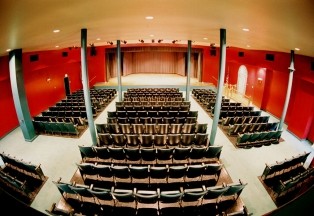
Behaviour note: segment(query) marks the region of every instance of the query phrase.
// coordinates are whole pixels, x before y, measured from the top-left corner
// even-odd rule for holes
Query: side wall
[[[64,78],[65,74],[67,74],[70,80],[70,87],[72,92],[82,88],[81,71],[81,63],[80,48],[75,49],[69,49],[50,51],[46,51],[27,53],[23,53],[23,68],[25,87],[27,98],[31,116],[37,115],[52,106],[65,97]],[[18,126],[18,122],[14,106],[9,75],[8,56],[0,57],[0,95],[0,117],[3,123],[0,128],[0,137],[3,137],[12,130]],[[97,52],[96,56],[91,56],[88,48],[88,64],[89,86],[92,87],[96,82],[105,82],[105,66],[104,47],[97,48]],[[31,62],[30,59],[30,55],[38,55],[38,60]],[[67,52],[67,56],[63,57],[62,52]]]
[[[286,95],[289,73],[288,67],[290,66],[290,53],[284,53],[264,51],[251,51],[233,48],[231,49],[227,49],[227,61],[226,70],[229,69],[229,83],[233,84],[237,84],[237,78],[238,70],[241,65],[246,65],[248,72],[248,79],[246,93],[247,96],[251,96],[253,104],[270,113],[280,119],[281,117]],[[313,125],[314,111],[314,84],[313,71],[311,71],[311,62],[313,62],[313,58],[308,57],[295,54],[295,69],[291,95],[285,122],[288,126],[288,130],[298,137],[300,139],[308,139],[313,142],[314,132]],[[266,54],[274,54],[274,61],[270,61],[265,58]],[[243,57],[239,57],[237,53],[241,51],[245,53]]]

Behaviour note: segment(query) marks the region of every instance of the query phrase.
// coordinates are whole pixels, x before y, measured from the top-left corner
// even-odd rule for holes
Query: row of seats
[[[276,163],[268,164],[266,163],[262,174],[261,177],[263,180],[277,176],[296,168],[300,166],[303,166],[308,157],[310,153],[311,152],[305,152],[303,153],[288,159],[286,159],[282,161],[276,161]]]
[[[163,188],[163,186],[170,187],[170,184],[178,186],[190,185],[196,182],[199,184],[206,184],[207,181],[212,181],[217,182],[220,176],[221,171],[223,167],[222,163],[199,164],[187,165],[189,164],[179,165],[166,165],[162,166],[140,165],[117,165],[113,164],[109,165],[88,163],[80,163],[76,164],[83,180],[85,184],[90,180],[94,180],[98,185],[104,184],[104,181],[110,182],[114,185],[131,184],[137,184],[137,188],[150,188],[158,185],[159,188]]]
[[[179,103],[184,102],[184,98],[178,95],[174,96],[173,95],[169,95],[162,98],[160,96],[159,98],[153,97],[124,97],[123,101],[126,102],[137,102],[141,103],[146,102],[152,102],[160,100],[161,101],[174,102]]]
[[[280,122],[274,122],[270,123],[248,123],[229,125],[229,126],[227,134],[230,136],[239,135],[237,134],[251,133],[269,131],[273,131],[277,130],[279,123]]]
[[[0,170],[0,184],[1,188],[5,189],[6,191],[11,193],[12,194],[16,193],[18,194],[17,197],[22,196],[22,197],[27,199],[31,196],[31,192],[30,191],[26,185],[26,180],[21,181],[14,176],[11,176],[11,175]]]
[[[188,134],[183,133],[179,133],[171,134],[173,133],[165,134],[141,134],[119,133],[112,133],[114,134],[106,133],[98,133],[98,146],[114,146],[125,147],[123,146],[132,147],[174,147],[207,146],[209,141],[207,133],[195,133],[197,134],[192,133]]]
[[[5,165],[6,166],[25,174],[41,180],[45,179],[45,176],[41,167],[41,164],[37,165],[33,164],[32,163],[23,161],[11,156],[11,155],[6,154],[3,152],[4,153],[0,153],[0,156],[2,160]]]
[[[221,124],[223,126],[228,126],[236,124],[240,124],[255,123],[268,123],[270,116],[237,116],[235,117],[227,117],[222,119]]]
[[[34,193],[40,189],[46,180],[46,178],[40,165],[35,165],[29,162],[29,163],[26,162],[11,156],[4,153],[0,153],[0,158],[4,164],[0,169],[0,187],[8,193],[18,199],[22,202],[29,204],[33,201],[34,197]]]
[[[221,109],[219,110],[224,111],[233,111],[242,110],[253,111],[254,109],[254,107],[252,106],[242,106],[241,103],[237,102],[222,102],[221,105]],[[214,106],[211,111],[211,114],[214,114],[215,108]]]
[[[223,106],[219,118],[222,119],[220,122],[224,129],[227,130],[227,135],[232,136],[237,135],[235,146],[242,148],[259,147],[265,145],[275,144],[279,143],[280,138],[283,130],[278,130],[279,122],[268,123],[269,116],[261,116],[262,110],[253,110],[251,106],[246,107],[238,104],[234,104],[229,101],[222,101]],[[213,96],[212,92],[209,90],[195,90],[194,93],[197,97],[202,98],[202,94],[207,95],[209,94]],[[234,110],[240,107],[241,107],[241,110]],[[230,110],[231,106],[233,108]]]
[[[307,188],[311,187],[314,183],[314,168],[310,167],[303,171],[292,175],[289,175],[289,178],[285,179],[283,179],[279,178],[277,184],[275,183],[273,187],[273,192],[277,200],[279,197],[283,197],[290,193],[295,193],[299,190],[303,188]]]
[[[221,120],[227,117],[235,117],[252,116],[261,116],[262,112],[259,110],[245,110],[239,109],[241,110],[221,110],[220,112],[219,119]]]
[[[96,123],[95,125],[97,132],[102,133],[107,133],[116,134],[120,133],[127,134],[169,134],[182,133],[187,134],[191,133],[195,134],[200,133],[207,133],[207,129],[208,123],[171,123],[173,124],[167,123],[136,123],[131,124],[127,123]]]
[[[54,111],[43,111],[41,114],[41,116],[54,117],[76,117],[87,118],[86,106],[85,108],[85,106],[80,108],[78,107],[77,106],[77,110],[68,110],[65,108],[64,110]],[[92,107],[92,112],[94,116],[96,116],[98,112],[96,108]]]
[[[114,97],[116,95],[117,91],[117,90],[113,88],[111,89],[90,89],[90,94],[91,96],[95,96],[100,95],[98,96],[108,95]],[[75,97],[76,96],[80,96],[84,95],[84,90],[82,89],[78,90],[77,91],[72,93],[71,95],[67,96],[67,98]]]
[[[51,110],[43,111],[40,115],[34,116],[32,122],[35,130],[37,134],[41,134],[62,135],[74,135],[78,137],[82,128],[83,130],[87,125],[85,119],[87,119],[87,114],[85,106],[79,106],[75,107],[71,106],[64,106],[65,104],[76,101],[81,100],[79,103],[84,103],[83,90],[79,90],[71,94],[73,95],[68,95],[66,100],[64,99],[56,104],[60,106],[49,107],[51,108]],[[90,89],[90,93],[94,92],[94,94],[99,96],[100,101],[110,95],[111,99],[113,99],[112,94],[115,94],[116,90],[112,89],[105,91],[100,90]],[[98,114],[100,110],[104,109],[107,104],[103,104],[98,110],[96,106],[92,106],[92,110],[94,118]],[[94,98],[94,100],[99,104],[100,102]]]
[[[66,202],[76,207],[72,211],[86,215],[102,215],[106,212],[106,215],[149,215],[153,216],[162,215],[171,215],[175,214],[180,216],[197,215],[216,215],[227,211],[237,200],[247,184],[242,182],[236,183],[223,184],[209,187],[203,186],[196,188],[185,188],[169,190],[162,190],[158,188],[155,190],[127,189],[114,187],[108,188],[94,187],[94,185],[89,185],[77,184],[76,182],[70,183],[62,182],[60,178],[58,181],[53,181]],[[229,202],[229,206],[224,204]],[[86,206],[94,206],[89,208]]]
[[[222,149],[222,146],[216,146],[216,145],[204,147],[190,147],[182,148],[178,147],[166,148],[144,148],[114,147],[110,146],[106,147],[90,146],[83,146],[79,145],[79,151],[83,162],[89,162],[106,164],[110,163],[121,164],[148,164],[152,165],[161,164],[171,164],[173,163],[180,164],[184,163],[193,164],[201,162],[207,163],[220,161],[219,160]]]
[[[156,106],[172,106],[191,105],[191,102],[189,101],[185,101],[184,99],[181,101],[163,101],[162,98],[158,98],[161,100],[151,101],[135,101],[137,100],[129,101],[118,101],[116,102],[116,106],[125,106],[127,107],[132,106],[136,107],[140,106],[144,106],[148,105],[153,107]]]
[[[135,111],[127,110],[125,111],[107,111],[107,116],[110,117],[114,118],[121,117],[151,117],[149,118],[156,117],[198,117],[198,111],[194,111],[186,110],[187,111],[180,110],[172,111],[166,110],[160,111],[162,110],[141,110]]]
[[[236,144],[237,147],[243,148],[260,147],[264,145],[265,146],[267,146],[271,144],[278,144],[280,140],[282,132],[284,132],[281,130],[278,130],[274,131],[270,131],[258,132],[250,133],[238,134]]]
[[[192,89],[192,95],[198,100],[199,100],[204,97],[206,98],[211,96],[215,96],[216,94],[217,93],[210,89]]]
[[[80,130],[77,125],[72,122],[58,122],[42,121],[38,121],[32,120],[33,125],[35,130],[37,134],[41,134],[62,135],[72,135],[79,136],[80,132]]]
[[[160,94],[161,93],[165,93],[170,92],[168,93],[175,92],[179,92],[179,88],[128,88],[127,91],[129,93],[156,93]]]
[[[189,111],[190,109],[190,104],[184,104],[180,102],[172,105],[165,105],[157,104],[157,103],[152,105],[152,104],[131,105],[116,105],[116,111],[147,111],[145,112],[152,111]],[[125,100],[124,103],[126,103]]]
[[[179,123],[183,124],[188,123],[196,123],[197,121],[197,117],[184,117],[178,116],[174,117],[170,116],[164,117],[157,116],[159,117],[130,117],[126,116],[128,117],[108,117],[107,119],[107,123],[119,123],[126,124],[124,123],[137,124],[170,124]]]

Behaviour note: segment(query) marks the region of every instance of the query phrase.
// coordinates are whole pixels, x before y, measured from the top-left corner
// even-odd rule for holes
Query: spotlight
[[[127,41],[125,40],[122,42],[125,44],[127,44]]]
[[[107,41],[107,44],[113,45],[113,42],[111,41]]]
[[[210,47],[215,47],[215,43],[210,43]]]
[[[162,39],[160,39],[159,38],[158,43],[160,43],[164,40]]]
[[[142,39],[140,39],[139,42],[144,43],[144,40]]]
[[[173,40],[172,43],[174,44],[179,41],[177,40]]]
[[[156,42],[154,41],[156,40],[152,39],[152,43]]]

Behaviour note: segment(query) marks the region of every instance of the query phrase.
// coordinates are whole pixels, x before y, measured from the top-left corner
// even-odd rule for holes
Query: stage
[[[178,88],[182,91],[186,90],[187,78],[186,76],[182,76],[177,74],[150,74],[132,74],[125,76],[121,77],[121,83],[123,92],[124,91],[129,88],[147,88],[152,87],[174,88],[172,87]],[[117,77],[111,78],[106,82],[100,82],[95,84],[94,87],[95,89],[108,88],[118,88],[118,79]],[[190,88],[208,88],[215,89],[215,86],[211,83],[199,82],[197,78],[190,78]]]

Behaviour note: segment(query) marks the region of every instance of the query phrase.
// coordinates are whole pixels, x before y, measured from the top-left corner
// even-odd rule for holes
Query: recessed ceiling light
[[[11,50],[12,49],[7,49],[6,52],[10,52]]]
[[[250,47],[250,45],[247,45],[247,47]]]
[[[102,39],[100,38],[95,39],[98,40],[98,41]]]
[[[153,33],[152,35],[151,33],[150,37],[154,37]]]
[[[146,16],[145,19],[150,20],[154,19],[154,17],[152,16]]]
[[[247,32],[250,31],[248,28],[243,28],[242,30]]]
[[[54,46],[57,48],[59,48],[59,45]]]
[[[299,48],[295,48],[296,51],[300,51],[300,49]]]
[[[54,33],[59,33],[61,31],[58,29],[53,30]]]
[[[203,38],[204,40],[208,40],[208,38],[206,37]]]

